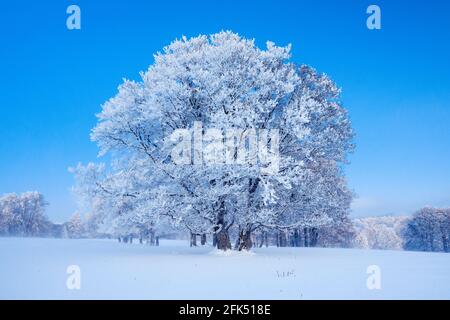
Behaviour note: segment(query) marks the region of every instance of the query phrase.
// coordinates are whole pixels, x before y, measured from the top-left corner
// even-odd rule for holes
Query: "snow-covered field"
[[[450,254],[367,250],[308,248],[268,248],[256,249],[250,253],[219,253],[210,247],[189,248],[185,241],[161,241],[160,248],[136,244],[120,244],[113,240],[88,240],[0,238],[0,299],[7,299],[450,299]],[[381,290],[368,290],[366,283],[368,276],[367,267],[371,265],[379,265],[381,272]],[[66,272],[69,265],[76,265],[80,267],[81,286],[79,290],[69,290],[65,284],[69,276]]]

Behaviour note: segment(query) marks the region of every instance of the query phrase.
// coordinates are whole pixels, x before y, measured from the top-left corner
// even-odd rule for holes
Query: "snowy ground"
[[[160,248],[136,244],[120,244],[112,240],[75,240],[0,238],[0,299],[209,299],[450,299],[450,254],[363,250],[308,248],[269,248],[257,249],[250,253],[242,254],[238,253],[222,254],[215,251],[210,247],[190,248],[182,241],[162,241]],[[81,272],[81,290],[70,290],[65,286],[68,275],[65,271],[69,265],[79,265]],[[369,265],[378,265],[381,270],[381,290],[371,290],[367,288],[366,281],[369,276],[366,272]]]

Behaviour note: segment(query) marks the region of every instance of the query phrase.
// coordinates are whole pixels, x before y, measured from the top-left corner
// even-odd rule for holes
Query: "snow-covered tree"
[[[355,219],[354,224],[358,234],[355,240],[355,246],[360,248],[373,249],[380,249],[401,250],[403,246],[403,241],[402,234],[405,226],[409,218],[405,216],[380,216],[378,217],[370,217]]]
[[[329,223],[317,229],[317,246],[326,247],[341,247],[348,248],[354,246],[355,240],[357,233],[354,227],[353,221],[349,218],[347,212],[346,214],[334,216],[334,219]]]
[[[413,217],[409,221],[404,232],[404,237],[405,241],[404,248],[407,250],[432,251],[440,251],[449,252],[450,226],[450,208],[442,209],[430,207],[425,207],[416,212]]]
[[[230,227],[238,230],[237,249],[248,249],[252,246],[251,233],[258,229],[286,230],[297,227],[316,227],[332,220],[334,212],[348,212],[348,191],[340,169],[352,147],[352,130],[346,111],[339,102],[339,90],[330,79],[307,66],[297,66],[290,61],[290,46],[278,47],[269,41],[265,50],[259,49],[254,42],[231,32],[221,32],[213,35],[176,40],[155,56],[155,61],[137,82],[126,80],[119,88],[118,94],[103,105],[97,126],[93,129],[92,138],[100,147],[101,155],[110,154],[113,159],[109,172],[100,174],[95,165],[80,166],[75,171],[82,187],[92,204],[100,203],[108,211],[103,217],[117,228],[155,228],[164,218],[194,234],[212,234],[219,250],[231,248]],[[184,138],[186,148],[182,149],[184,164],[175,161],[179,154],[180,138]],[[258,141],[256,154],[251,152],[254,141]]]
[[[31,192],[26,192],[19,195],[12,193],[0,197],[0,234],[13,235],[35,236],[45,233],[49,223],[47,218],[45,215],[45,209],[48,204],[41,193],[34,191]]]
[[[80,214],[81,213],[75,212],[66,224],[66,228],[68,233],[69,238],[80,238],[84,236],[85,229],[83,220]]]
[[[14,221],[18,216],[18,196],[15,194],[5,194],[0,199],[0,234],[5,235],[9,234],[13,230]]]
[[[22,219],[23,223],[24,231],[26,235],[37,235],[41,232],[45,232],[44,228],[47,226],[48,220],[45,214],[45,209],[48,204],[41,193],[35,191],[22,193],[21,196],[21,200],[23,208],[22,215]]]

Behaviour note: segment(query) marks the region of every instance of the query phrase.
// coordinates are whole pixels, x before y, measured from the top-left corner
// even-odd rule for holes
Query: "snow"
[[[160,248],[137,244],[125,244],[112,240],[90,240],[19,238],[0,238],[0,299],[450,299],[450,254],[440,253],[346,249],[304,248],[267,248],[255,249],[250,253],[220,253],[210,246],[190,248],[186,241],[162,240]],[[66,286],[68,275],[66,271],[69,265],[79,265],[81,272],[81,290],[69,290]],[[381,290],[369,290],[365,284],[369,276],[366,272],[369,265],[378,265],[381,270]]]

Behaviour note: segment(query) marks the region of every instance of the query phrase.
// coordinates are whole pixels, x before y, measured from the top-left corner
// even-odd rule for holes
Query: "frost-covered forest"
[[[291,61],[291,46],[280,47],[269,41],[263,50],[252,41],[231,32],[221,32],[216,34],[176,40],[155,55],[153,64],[140,75],[140,81],[123,80],[116,95],[103,104],[90,138],[98,145],[103,162],[79,164],[69,169],[76,179],[73,190],[79,202],[79,210],[65,224],[51,224],[44,214],[46,202],[40,193],[8,194],[0,197],[0,234],[21,236],[96,237],[111,237],[125,243],[136,241],[157,246],[160,238],[189,238],[191,246],[210,244],[221,250],[249,250],[253,247],[275,245],[279,247],[350,247],[380,249],[400,249],[448,252],[450,229],[449,209],[423,208],[412,217],[375,217],[350,219],[350,205],[355,195],[348,187],[345,175],[346,158],[355,148],[353,141],[354,133],[347,111],[340,101],[340,89],[329,77],[306,65],[297,65]]]
[[[252,242],[255,247],[275,246],[280,247],[338,247],[370,249],[429,251],[449,252],[450,218],[450,209],[441,209],[429,207],[425,207],[416,212],[413,216],[383,216],[349,219],[338,228],[331,224],[315,228],[296,228],[280,230],[256,230],[252,235]],[[215,234],[192,235],[187,229],[176,227],[169,223],[162,225],[151,233],[138,229],[109,233],[103,231],[106,227],[92,212],[83,216],[77,212],[66,222],[61,224],[52,223],[45,215],[45,208],[48,204],[39,192],[27,192],[20,195],[12,194],[7,194],[0,197],[0,236],[11,236],[69,238],[79,239],[96,238],[114,238],[126,243],[138,242],[143,244],[158,245],[160,239],[185,239],[188,234],[191,246],[211,245]],[[234,230],[230,237],[238,238],[238,234]]]

